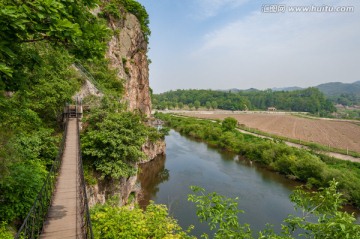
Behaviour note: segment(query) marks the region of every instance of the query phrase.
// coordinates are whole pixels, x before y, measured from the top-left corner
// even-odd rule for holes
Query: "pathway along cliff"
[[[204,232],[209,232],[208,227],[198,222],[194,205],[187,201],[187,196],[190,192],[189,185],[195,185],[203,187],[209,191],[214,191],[230,197],[239,197],[239,208],[246,212],[240,216],[242,222],[249,223],[254,231],[264,229],[266,223],[275,224],[275,230],[279,231],[281,222],[289,214],[296,214],[288,197],[291,192],[298,183],[287,179],[280,175],[259,167],[255,163],[251,164],[246,160],[241,160],[234,154],[222,152],[205,144],[180,135],[175,131],[171,130],[169,136],[166,136],[167,152],[166,156],[160,157],[149,163],[142,165],[139,180],[143,193],[140,203],[144,208],[151,199],[157,203],[166,204],[169,208],[171,215],[175,217],[183,228],[187,228],[191,224],[195,225],[194,235],[199,236]],[[356,214],[360,223],[360,212],[353,209]]]

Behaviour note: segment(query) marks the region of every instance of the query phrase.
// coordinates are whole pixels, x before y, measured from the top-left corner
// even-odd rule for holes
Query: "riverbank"
[[[278,172],[296,180],[306,183],[316,188],[328,186],[328,182],[334,178],[339,182],[340,190],[352,205],[360,206],[360,164],[352,162],[339,160],[323,155],[315,155],[303,149],[292,148],[280,141],[275,141],[267,139],[261,139],[252,135],[244,134],[238,131],[224,132],[220,125],[216,122],[208,120],[200,120],[192,118],[175,117],[170,115],[158,114],[159,117],[169,123],[169,126],[175,128],[180,132],[190,136],[204,141],[219,148],[236,153],[250,160],[255,161],[267,166],[272,170]]]

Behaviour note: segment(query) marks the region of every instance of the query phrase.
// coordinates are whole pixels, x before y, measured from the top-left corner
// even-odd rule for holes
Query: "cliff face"
[[[145,38],[141,31],[141,27],[136,17],[131,14],[125,14],[125,19],[122,21],[109,20],[109,27],[117,33],[108,44],[109,46],[106,56],[110,61],[110,66],[118,71],[118,75],[119,79],[123,79],[125,82],[125,89],[124,100],[127,104],[129,110],[134,111],[138,110],[149,117],[151,113],[151,103],[149,87],[149,73],[147,55],[147,43]]]
[[[119,79],[124,80],[125,90],[123,101],[127,103],[128,110],[133,111],[138,111],[150,117],[151,111],[151,101],[149,87],[149,73],[147,55],[147,42],[141,30],[140,24],[135,16],[131,14],[125,14],[124,20],[109,20],[109,26],[113,31],[117,33],[108,44],[108,49],[106,56],[110,61],[110,67],[117,70]],[[137,181],[137,176],[133,176],[128,178],[123,178],[119,180],[112,180],[110,179],[100,180],[96,185],[88,187],[90,197],[89,204],[93,205],[97,203],[105,203],[107,199],[113,196],[118,196],[120,205],[131,203],[129,199],[131,194],[136,201],[140,191]],[[150,161],[160,154],[165,154],[165,143],[162,139],[156,142],[149,141],[142,146],[142,150],[146,156],[140,163],[145,163]]]

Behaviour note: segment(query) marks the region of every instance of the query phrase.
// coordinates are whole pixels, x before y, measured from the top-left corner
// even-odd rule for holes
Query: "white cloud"
[[[265,88],[276,86],[295,85],[304,86],[315,85],[320,82],[337,81],[354,81],[360,78],[360,69],[357,65],[360,60],[360,48],[357,43],[360,38],[360,4],[355,1],[336,1],[336,5],[355,5],[355,13],[289,13],[267,14],[259,11],[251,14],[246,18],[231,23],[222,28],[209,33],[205,36],[203,47],[192,55],[191,60],[195,62],[202,62],[192,71],[200,80],[203,76],[219,88],[226,82],[229,86],[242,88],[253,87]],[[298,2],[294,0],[287,3],[296,5],[297,3],[306,4],[305,0]],[[213,9],[221,5],[220,1],[209,1],[214,3]],[[235,2],[230,0],[226,3]],[[220,78],[222,83],[217,82]]]

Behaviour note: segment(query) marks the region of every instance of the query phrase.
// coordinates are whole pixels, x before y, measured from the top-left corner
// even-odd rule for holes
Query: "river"
[[[144,207],[152,200],[156,203],[167,205],[171,216],[176,218],[181,226],[185,229],[190,225],[196,226],[192,234],[199,237],[204,232],[209,232],[208,227],[204,224],[199,223],[196,214],[196,210],[194,204],[187,201],[187,195],[191,193],[189,186],[194,185],[205,188],[209,192],[215,191],[229,197],[239,197],[239,208],[246,212],[240,215],[241,223],[249,223],[253,231],[258,231],[265,228],[266,223],[274,224],[275,231],[280,231],[280,223],[290,214],[300,215],[294,210],[289,198],[291,192],[299,183],[289,180],[278,174],[269,171],[245,160],[239,159],[237,155],[219,150],[184,136],[172,129],[166,139],[166,156],[159,157],[149,163],[142,165],[139,180],[143,193],[139,204]]]

